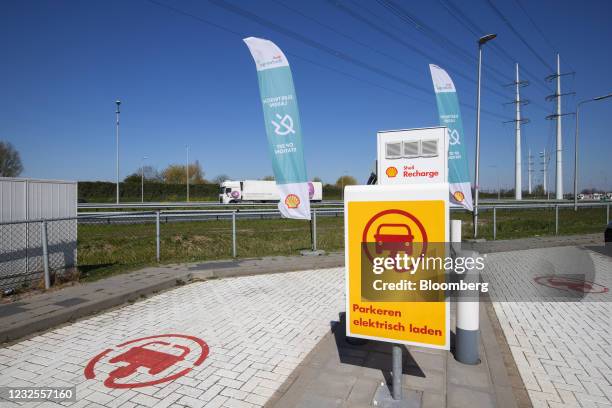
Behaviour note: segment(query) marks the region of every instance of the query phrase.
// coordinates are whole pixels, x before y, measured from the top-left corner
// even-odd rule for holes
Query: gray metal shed
[[[47,235],[50,270],[60,273],[77,265],[77,181],[67,181],[0,177],[0,289],[13,289],[23,285],[30,285],[41,277],[43,269],[41,231],[43,222],[36,222],[42,219],[73,218],[68,220],[47,221]]]

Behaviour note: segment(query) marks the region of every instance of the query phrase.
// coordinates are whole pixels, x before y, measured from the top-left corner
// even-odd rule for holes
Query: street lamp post
[[[345,178],[348,174],[349,173],[345,170],[342,175],[341,178],[341,199],[343,202],[344,186]]]
[[[498,35],[494,34],[489,34],[482,37],[478,40],[478,63],[477,86],[477,110],[476,114],[477,118],[476,123],[476,153],[475,162],[474,205],[473,219],[474,229],[474,238],[477,238],[478,228],[478,208],[479,186],[479,170],[480,148],[480,116],[481,94],[481,79],[482,57],[482,46],[489,41],[494,39]]]
[[[577,211],[577,207],[578,175],[578,147],[579,125],[579,110],[581,105],[587,103],[591,102],[598,101],[612,97],[612,93],[608,93],[610,94],[605,95],[582,101],[577,104],[576,111],[575,137],[575,158],[574,181],[574,210]]]
[[[116,106],[116,204],[119,204],[119,198],[120,194],[119,187],[119,128],[120,108],[121,100],[115,100]]]
[[[189,150],[189,145],[186,145],[186,153],[187,157],[186,168],[186,201],[188,202],[190,201],[189,196]]]
[[[144,160],[148,159],[148,157],[147,156],[143,156],[141,160],[141,202],[144,203]]]

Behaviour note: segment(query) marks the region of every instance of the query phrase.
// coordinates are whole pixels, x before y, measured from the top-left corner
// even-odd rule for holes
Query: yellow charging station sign
[[[370,186],[347,189],[345,208],[347,312],[347,336],[357,337],[443,349],[449,349],[449,307],[444,291],[428,289],[432,282],[443,282],[445,278],[444,268],[439,264],[426,265],[426,260],[444,259],[448,234],[448,186],[444,184],[440,186],[431,186],[424,192],[403,191],[404,186]],[[389,201],[377,201],[374,197],[386,196]],[[409,199],[411,195],[429,199]],[[407,199],[391,199],[395,197]]]

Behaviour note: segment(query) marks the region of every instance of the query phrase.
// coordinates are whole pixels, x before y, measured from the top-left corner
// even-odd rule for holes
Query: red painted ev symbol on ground
[[[111,388],[133,388],[149,386],[174,380],[186,374],[205,360],[209,353],[208,345],[202,340],[196,337],[178,334],[166,334],[131,340],[108,349],[95,356],[86,366],[84,374],[87,379],[94,379],[98,373],[104,380],[104,386]],[[110,365],[110,369],[100,369],[104,365]]]
[[[608,293],[608,288],[593,282],[587,281],[580,279],[568,277],[554,276],[542,276],[534,278],[534,281],[538,284],[553,288],[563,290],[569,290],[584,293]]]

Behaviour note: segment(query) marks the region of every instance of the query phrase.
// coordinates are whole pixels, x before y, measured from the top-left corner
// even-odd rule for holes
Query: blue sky
[[[506,56],[516,58],[532,84],[523,89],[523,97],[533,101],[523,109],[531,122],[523,127],[523,181],[526,188],[527,147],[533,151],[537,180],[541,175],[536,152],[554,148],[554,122],[543,119],[554,107],[543,98],[552,91],[544,78],[555,63],[554,47],[561,52],[562,72],[575,70],[577,75],[564,77],[561,91],[576,91],[577,95],[564,98],[563,110],[574,112],[576,101],[612,92],[612,27],[607,20],[612,8],[610,1],[562,1],[490,0],[537,53],[537,57],[494,12],[487,0],[397,1],[405,10],[436,32],[425,34],[375,1],[340,0],[341,6],[368,19],[375,27],[353,18],[330,0],[298,1],[286,0],[222,1],[254,14],[283,28],[260,24],[213,2],[189,0],[158,0],[200,19],[193,18],[145,0],[121,1],[60,1],[4,2],[0,19],[0,45],[4,55],[0,64],[0,139],[12,142],[21,153],[27,177],[86,180],[115,180],[114,100],[122,99],[121,144],[121,177],[137,170],[143,155],[149,156],[147,163],[161,169],[171,163],[185,162],[185,144],[191,145],[191,157],[200,161],[208,178],[224,173],[234,178],[257,178],[271,174],[254,64],[241,36],[256,36],[271,39],[283,49],[290,59],[300,108],[309,176],[333,183],[344,171],[364,182],[376,156],[376,130],[438,125],[436,106],[427,64],[433,62],[451,71],[460,98],[471,168],[473,164],[475,123],[475,106],[476,36],[444,8],[445,3],[461,7],[462,14],[477,24],[475,30],[498,33],[498,38],[486,47],[483,96],[481,185],[485,188],[496,188],[498,172],[502,188],[513,185],[514,136],[512,124],[501,123],[513,118],[513,106],[502,104],[513,99],[513,90],[502,85],[513,81],[514,65]],[[581,188],[592,186],[612,189],[611,139],[604,119],[612,113],[612,99],[584,106],[581,115]],[[563,122],[565,190],[571,189],[573,166],[574,117],[568,116]],[[384,71],[382,75],[313,47],[282,30],[288,30]],[[550,157],[550,186],[554,185],[554,156]],[[381,29],[404,41],[404,45],[382,33]],[[226,27],[229,31],[204,23],[202,19]],[[544,37],[533,26],[527,16],[534,21]],[[425,92],[405,84],[412,83]]]

